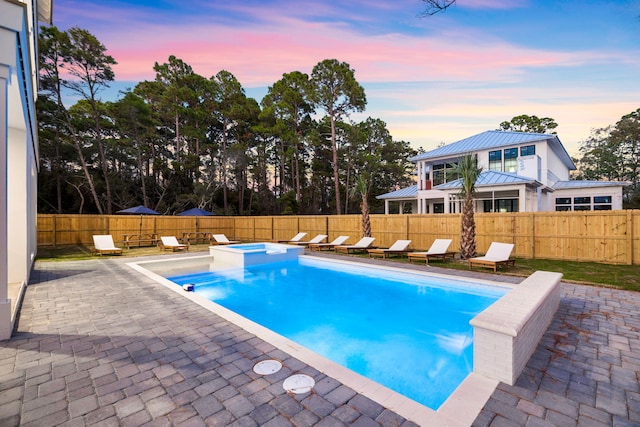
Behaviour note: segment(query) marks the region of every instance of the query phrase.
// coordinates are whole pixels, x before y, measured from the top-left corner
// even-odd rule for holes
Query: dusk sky
[[[591,1],[587,0],[542,1],[526,0],[460,0],[445,12],[426,19],[417,16],[425,7],[420,0],[341,1],[273,0],[203,0],[179,1],[55,0],[53,13],[54,25],[63,30],[76,26],[94,33],[118,63],[113,90],[102,93],[103,100],[116,100],[117,91],[134,87],[138,81],[155,79],[154,62],[165,63],[172,54],[191,65],[196,73],[208,78],[224,69],[235,75],[248,95],[260,102],[269,87],[285,74],[296,70],[310,74],[314,65],[323,60],[334,58],[350,64],[359,83],[364,87],[368,102],[365,113],[350,116],[357,122],[369,116],[385,121],[394,139],[407,141],[426,150],[499,127],[500,123],[522,114],[556,119],[558,136],[572,156],[577,156],[579,143],[588,137],[592,129],[614,124],[621,116],[640,108],[640,0]]]

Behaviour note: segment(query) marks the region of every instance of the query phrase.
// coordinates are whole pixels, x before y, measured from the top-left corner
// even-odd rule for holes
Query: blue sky
[[[571,155],[577,156],[579,143],[588,137],[592,129],[614,124],[620,117],[640,107],[640,0],[594,1],[460,0],[447,11],[429,18],[417,18],[424,5],[419,0],[337,1],[325,2],[301,0],[223,1],[99,1],[55,0],[54,5],[54,24],[64,30],[76,25],[95,34],[119,64],[114,67],[117,82],[102,97],[112,101],[120,90],[133,87],[138,81],[154,79],[153,64],[166,62],[171,54],[191,65],[196,72],[208,78],[223,69],[233,73],[249,95],[260,101],[269,86],[291,71],[311,72],[313,66],[327,57],[350,63],[359,82],[365,89],[368,102],[366,112],[350,117],[357,122],[369,116],[385,120],[394,138],[428,150],[499,126],[501,122],[521,114],[555,118],[558,124],[557,133]]]

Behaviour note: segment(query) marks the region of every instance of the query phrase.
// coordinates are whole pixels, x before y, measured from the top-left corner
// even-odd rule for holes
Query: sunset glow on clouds
[[[570,154],[577,155],[578,142],[587,138],[591,129],[615,123],[622,116],[640,107],[640,21],[640,1],[621,2],[587,1],[546,2],[519,0],[460,0],[447,11],[429,18],[417,18],[424,6],[419,0],[351,1],[316,2],[300,1],[267,1],[121,2],[105,0],[95,4],[73,0],[57,0],[54,5],[54,24],[63,30],[77,25],[98,37],[118,63],[114,68],[120,88],[134,86],[137,81],[154,79],[153,63],[163,63],[173,54],[193,67],[196,72],[208,78],[223,69],[232,72],[258,103],[269,87],[289,71],[309,72],[322,59],[333,58],[349,63],[366,92],[368,103],[366,113],[352,117],[355,121],[371,116],[385,121],[394,137],[428,149],[498,127],[499,123],[521,114],[553,117],[559,124],[557,131]]]

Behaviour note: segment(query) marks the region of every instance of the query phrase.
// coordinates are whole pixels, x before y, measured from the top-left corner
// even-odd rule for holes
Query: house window
[[[489,170],[498,171],[502,172],[502,153],[499,149],[498,151],[490,151],[489,154]]]
[[[608,210],[612,210],[612,206],[610,205],[594,205],[593,209],[599,211]]]
[[[555,198],[555,202],[556,206],[555,211],[577,211],[600,210],[598,211],[607,210],[612,210],[612,196],[594,196],[593,198],[590,196],[580,196],[576,197]]]
[[[495,200],[484,200],[483,204],[484,206],[484,212],[518,212],[518,199],[497,199]],[[491,208],[493,204],[493,209]]]
[[[591,197],[589,196],[585,196],[581,197],[574,197],[574,205],[577,204],[590,204],[591,202]]]
[[[569,196],[565,198],[556,198],[555,201],[556,205],[555,210],[558,211],[571,211],[572,209],[571,203],[572,205],[572,200]]]
[[[433,165],[433,182],[434,186],[436,186],[444,183],[444,164]]]
[[[529,145],[531,146],[526,146],[520,147],[520,156],[528,156],[535,155],[535,145]]]
[[[434,203],[433,206],[433,210],[434,214],[443,213],[444,213],[444,203]]]
[[[458,179],[459,175],[454,171],[457,167],[457,162],[451,162],[453,163],[437,164],[433,165],[433,184],[434,186],[438,185]]]
[[[511,149],[504,149],[504,171],[511,173],[517,173],[517,166],[518,148],[513,148]]]
[[[596,210],[612,210],[612,197],[610,196],[594,196],[593,201],[594,202],[593,209]]]

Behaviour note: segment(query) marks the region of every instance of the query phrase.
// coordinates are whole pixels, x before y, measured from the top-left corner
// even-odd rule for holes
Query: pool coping
[[[471,426],[500,382],[471,372],[436,411],[332,361],[281,335],[197,294],[187,292],[168,279],[143,267],[144,264],[158,263],[158,260],[144,260],[125,263],[126,265],[158,283],[214,313],[327,375],[409,420],[418,424],[437,427],[454,426],[458,427]],[[424,271],[409,270],[411,274],[439,277],[465,282],[477,283],[500,287],[513,288],[512,284],[473,278],[468,278]],[[362,262],[332,259],[332,263],[356,266],[363,266]],[[183,261],[211,258],[211,254],[174,258]],[[386,265],[375,267],[407,274],[406,269]],[[311,259],[315,257],[307,255],[300,255]]]

